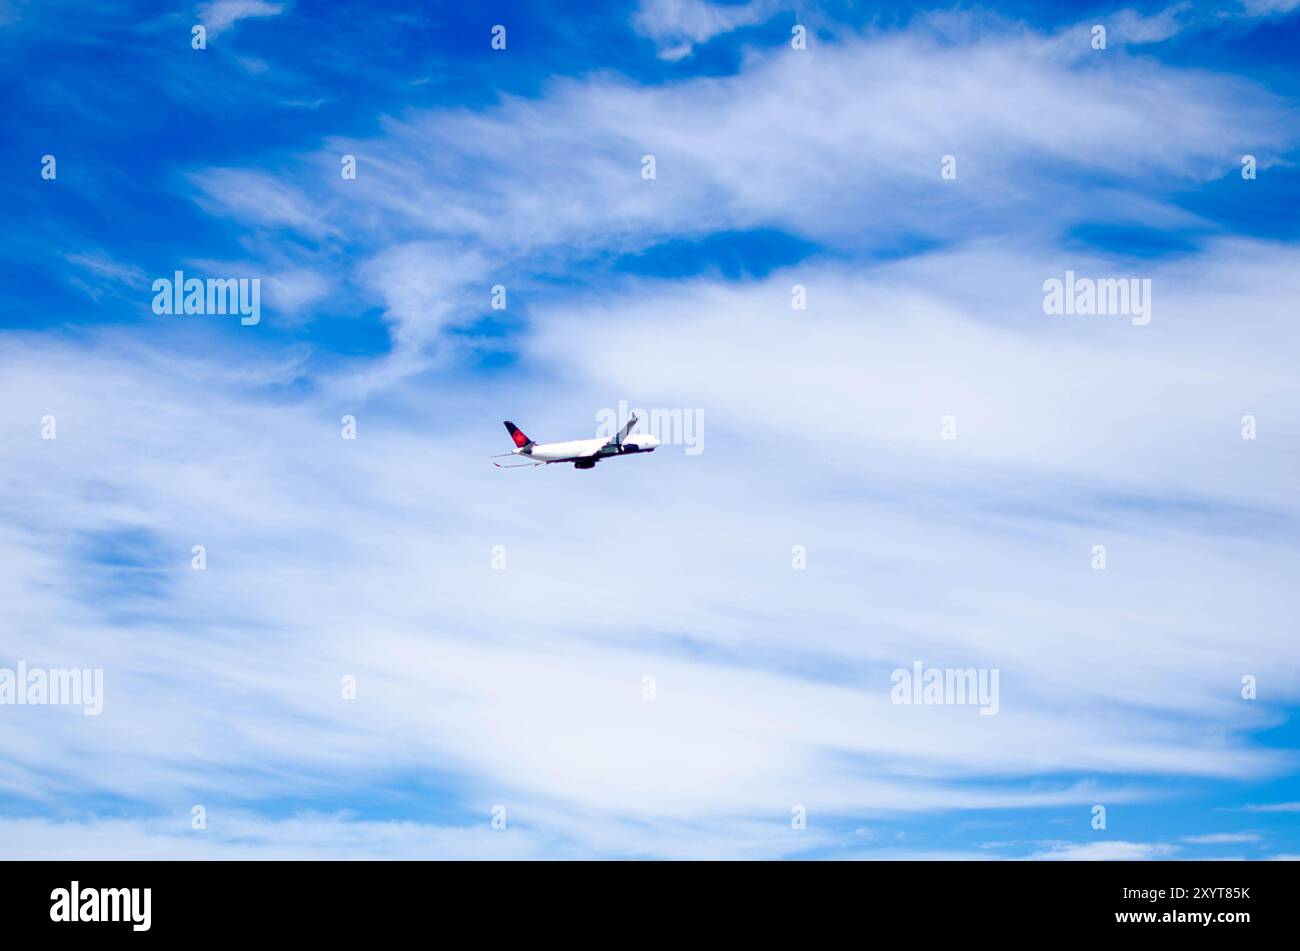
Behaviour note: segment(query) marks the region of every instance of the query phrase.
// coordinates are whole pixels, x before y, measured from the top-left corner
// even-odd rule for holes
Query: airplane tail
[[[518,449],[527,449],[535,443],[510,421],[504,421],[504,425]]]

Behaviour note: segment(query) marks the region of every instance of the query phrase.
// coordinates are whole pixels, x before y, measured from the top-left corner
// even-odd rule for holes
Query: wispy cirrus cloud
[[[899,244],[925,246],[1016,232],[1024,239],[1056,242],[1077,222],[1211,231],[1212,226],[1160,196],[1217,179],[1236,169],[1247,146],[1265,162],[1293,142],[1292,107],[1246,82],[1114,54],[1108,70],[1086,64],[1087,43],[1065,56],[1054,36],[982,30],[977,19],[961,18],[970,42],[953,45],[921,28],[908,33],[853,37],[811,52],[782,49],[754,57],[739,75],[642,86],[606,76],[555,81],[540,99],[510,98],[485,111],[434,110],[386,120],[380,137],[333,139],[289,181],[261,170],[224,167],[192,173],[202,206],[254,226],[336,243],[346,231],[351,247],[383,247],[361,270],[389,274],[394,288],[418,285],[430,269],[392,246],[399,242],[438,242],[520,282],[588,271],[603,258],[640,252],[661,242],[736,230],[775,228],[847,255],[896,253]],[[407,349],[437,343],[440,329],[473,317],[483,297],[474,266],[461,282],[427,278],[439,297],[437,307],[388,307],[404,364],[419,366]],[[360,172],[355,180],[339,179],[339,155],[357,155]],[[940,181],[940,160],[955,155],[958,180]],[[640,178],[644,154],[655,156],[657,179]]]
[[[213,0],[199,5],[197,13],[200,21],[206,28],[210,37],[216,37],[245,19],[275,17],[285,10],[284,4],[271,3],[264,0]]]
[[[1260,719],[1220,678],[1224,667],[1246,662],[1283,692],[1288,612],[1263,564],[1289,571],[1282,541],[1213,521],[1196,526],[1098,508],[1079,526],[1076,500],[1060,495],[1060,471],[1118,495],[1179,470],[1179,443],[1198,444],[1196,430],[1166,430],[1165,456],[1134,472],[1131,455],[1056,456],[1056,467],[1018,453],[966,456],[965,515],[931,520],[933,500],[952,490],[934,433],[918,387],[894,386],[891,398],[839,398],[816,387],[861,385],[863,369],[852,353],[798,376],[799,349],[821,353],[809,327],[779,316],[787,289],[780,277],[740,292],[701,282],[699,300],[619,299],[620,329],[592,332],[587,310],[539,314],[538,364],[564,358],[565,392],[522,378],[499,397],[554,425],[620,387],[706,406],[713,440],[702,470],[665,457],[660,471],[619,469],[607,483],[518,482],[508,505],[481,475],[484,420],[454,388],[390,390],[379,404],[267,402],[269,373],[230,377],[222,364],[248,369],[248,354],[230,355],[207,368],[36,346],[12,352],[7,399],[21,420],[57,411],[63,429],[54,446],[14,432],[9,482],[27,507],[59,516],[24,520],[12,544],[33,553],[7,581],[45,632],[9,645],[27,656],[101,663],[109,670],[111,733],[96,744],[96,784],[114,795],[151,799],[149,788],[182,790],[185,798],[233,794],[219,777],[238,748],[241,808],[309,783],[327,792],[339,762],[382,786],[385,770],[439,769],[455,776],[467,811],[482,818],[498,799],[528,812],[530,826],[612,855],[643,850],[626,824],[636,817],[674,828],[691,816],[712,816],[698,847],[725,851],[800,802],[820,817],[1140,802],[1158,775],[1279,775],[1287,758],[1238,739]],[[918,656],[1001,667],[1007,708],[993,719],[897,707],[889,702],[889,670]],[[781,475],[781,495],[815,501],[826,479],[849,473],[865,447],[834,438],[850,429],[890,466],[863,495],[837,498],[833,520],[871,526],[890,546],[860,550],[834,535],[830,511],[815,502],[773,508],[764,441],[749,432],[760,417],[765,438],[800,439],[804,470]],[[166,597],[95,585],[71,536],[90,530],[145,532],[163,554]],[[211,743],[183,759],[152,764],[144,752],[180,741],[151,716],[187,695],[205,697]],[[13,790],[27,788],[20,769],[52,770],[79,745],[71,724],[46,723],[43,750],[9,747]],[[1119,411],[1151,366],[1110,369],[1117,404],[1078,403],[1068,429],[1081,433]],[[804,321],[851,320],[876,285],[855,288],[841,278]],[[1098,535],[1141,572],[1118,571],[1100,606],[1085,552]],[[795,403],[784,415],[767,405],[752,372],[781,354]],[[1002,410],[960,401],[967,437],[1024,403],[1012,385]],[[617,534],[598,520],[554,538],[558,512],[619,509]],[[994,315],[974,312],[948,329],[956,352],[970,353]],[[1233,602],[1181,600],[1189,578],[1230,580]],[[1000,497],[997,472],[1018,474],[1008,489],[1040,499],[1031,519]],[[878,360],[907,368],[907,340],[874,332]],[[586,838],[562,817],[575,809],[624,831]],[[1232,742],[1186,733],[1187,717],[1237,725]],[[808,544],[819,569],[801,578],[786,564],[792,542]],[[338,678],[355,670],[363,692],[355,706],[338,700]],[[52,578],[83,577],[88,587],[62,606]],[[925,269],[904,281],[900,270],[880,274],[883,288],[926,287]],[[726,347],[707,339],[754,320],[748,343]],[[742,533],[767,554],[737,560],[726,541]],[[196,539],[208,546],[209,571],[191,572],[186,556]],[[361,439],[338,440],[338,415],[358,413]],[[509,569],[488,571],[488,541],[507,545]],[[1199,485],[1211,498],[1239,478],[1228,471]],[[1219,341],[1220,389],[1230,377],[1234,351]],[[761,613],[740,609],[757,582],[767,591]],[[1036,381],[1045,421],[1067,418]],[[984,570],[945,557],[979,546]],[[661,695],[650,704],[639,696],[643,676],[655,675]],[[539,626],[526,606],[550,603],[554,622]],[[948,578],[945,603],[936,605],[926,578]],[[693,328],[664,324],[662,313],[694,314]],[[1013,588],[998,580],[1006,564],[1021,565]],[[936,382],[977,366],[935,367]],[[1195,323],[1195,310],[1173,299],[1166,306]],[[1027,792],[1013,777],[1053,778]],[[86,629],[105,653],[85,658]],[[769,317],[754,302],[766,293],[775,299]],[[684,564],[676,540],[697,539]],[[1010,365],[1037,366],[1031,347]],[[677,491],[696,501],[672,514]],[[202,377],[203,401],[185,396]],[[642,540],[631,556],[619,538]],[[856,598],[836,596],[851,578]]]
[[[1242,810],[1247,812],[1270,813],[1285,813],[1300,812],[1300,802],[1282,802],[1281,803],[1249,804],[1242,807]]]
[[[74,268],[68,281],[83,290],[93,299],[98,300],[107,292],[128,289],[140,289],[147,286],[147,280],[143,271],[136,266],[115,261],[101,252],[90,251],[75,253],[64,253],[64,259]]]
[[[1148,843],[1119,840],[1108,840],[1099,842],[1078,844],[1060,843],[1028,856],[1031,860],[1044,861],[1136,861],[1162,859],[1173,856],[1179,847],[1164,843]]]
[[[1210,845],[1227,844],[1258,843],[1263,837],[1255,833],[1210,833],[1210,834],[1181,837],[1180,841],[1190,844]]]
[[[732,4],[713,3],[708,0],[641,0],[632,20],[638,31],[656,41],[661,59],[677,61],[691,54],[695,46],[740,27],[757,24],[771,17],[780,8],[771,0],[750,0],[746,3]]]

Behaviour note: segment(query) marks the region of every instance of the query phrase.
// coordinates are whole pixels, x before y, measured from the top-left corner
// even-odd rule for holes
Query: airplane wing
[[[612,437],[596,451],[593,455],[601,453],[607,448],[611,446],[620,447],[627,436],[638,421],[637,417],[634,413],[628,420],[619,432]]]
[[[494,461],[493,465],[499,468],[517,468],[534,467],[544,465],[544,462],[531,462],[515,464],[509,464],[505,465]],[[518,458],[517,454],[511,453],[488,457],[494,460],[498,458],[511,457]]]

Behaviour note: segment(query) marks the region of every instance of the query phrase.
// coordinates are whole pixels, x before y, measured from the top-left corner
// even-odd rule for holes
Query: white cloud
[[[470,238],[504,255],[639,249],[670,235],[699,235],[723,229],[774,226],[832,244],[869,247],[907,232],[937,238],[980,233],[979,222],[1013,216],[1035,236],[1095,211],[1086,188],[1061,183],[1059,162],[1154,184],[1215,178],[1236,167],[1241,152],[1228,143],[1248,141],[1263,154],[1292,139],[1279,102],[1241,82],[1118,56],[1109,70],[1086,69],[1076,56],[1063,56],[1054,40],[1029,34],[980,36],[962,47],[909,33],[850,39],[805,58],[778,53],[756,56],[739,75],[644,87],[607,77],[558,81],[540,101],[509,98],[484,114],[437,110],[386,123],[382,139],[335,141],[317,158],[322,170],[344,152],[365,156],[367,174],[332,192],[341,213],[371,221],[376,207],[429,233]],[[939,180],[940,158],[947,153],[958,156],[958,183]],[[657,159],[657,180],[641,180],[641,156],[650,153]]]
[[[1214,834],[1196,835],[1183,837],[1181,841],[1188,844],[1222,844],[1253,843],[1261,841],[1261,836],[1253,833],[1212,833]]]
[[[1296,569],[1283,537],[1250,525],[1295,518],[1288,463],[1275,444],[1239,445],[1238,407],[1261,409],[1275,431],[1299,430],[1276,302],[1299,270],[1283,249],[1223,245],[1183,279],[1155,277],[1170,291],[1151,327],[1062,324],[1037,313],[1039,262],[982,256],[901,264],[860,275],[812,271],[810,311],[790,311],[787,275],[738,286],[702,281],[666,288],[645,281],[538,315],[526,372],[495,387],[492,405],[454,385],[409,382],[363,398],[327,384],[303,402],[270,397],[265,385],[304,368],[264,364],[253,349],[166,357],[112,335],[86,349],[25,338],[6,348],[0,396],[10,408],[2,476],[11,487],[0,551],[8,653],[44,664],[106,667],[106,713],[91,724],[36,707],[0,739],[0,788],[26,796],[98,791],[155,806],[233,796],[242,806],[304,788],[329,793],[397,773],[450,775],[463,826],[505,801],[548,838],[597,854],[727,854],[798,850],[825,839],[780,839],[796,802],[820,819],[1143,800],[1168,776],[1262,776],[1290,769],[1286,755],[1245,740],[1269,715],[1236,697],[1238,669],[1268,677],[1274,697],[1294,696],[1286,578]],[[623,396],[633,403],[705,408],[709,450],[697,458],[670,451],[596,470],[499,473],[482,457],[503,449],[498,416],[525,413],[533,435],[564,437]],[[990,665],[1002,670],[1002,713],[892,706],[888,671],[917,658],[942,666]],[[88,559],[87,538],[129,530],[157,546],[156,564],[121,570]],[[1104,499],[1172,497],[1227,514],[1182,522]],[[952,401],[963,423],[956,446],[937,440],[938,410]],[[1232,299],[1255,333],[1220,323],[1218,294]],[[1088,547],[1101,536],[1112,550],[1107,574],[1088,570]],[[810,570],[789,570],[792,543],[809,546]],[[59,415],[58,441],[38,439],[43,414]],[[341,414],[358,416],[359,439],[339,440]],[[358,676],[359,700],[339,700],[341,675]],[[193,543],[208,546],[208,571],[188,569]],[[963,273],[1001,275],[1008,287],[950,279]],[[507,571],[490,570],[491,545],[507,545]],[[643,675],[657,677],[657,700],[640,699]],[[1053,778],[1083,772],[1110,778],[1086,784]],[[800,462],[772,468],[774,444]],[[1028,291],[1029,317],[1004,307]],[[1214,351],[1214,378],[1196,360]]]
[[[1098,21],[1108,26],[1108,46],[1116,44],[1142,44],[1157,43],[1176,35],[1181,32],[1187,19],[1195,14],[1191,3],[1184,2],[1173,5],[1152,15],[1144,15],[1130,9],[1120,11],[1108,17],[1101,17]]]
[[[218,168],[210,168],[188,176],[198,203],[216,216],[229,216],[262,227],[289,229],[311,239],[338,237],[339,232],[313,200],[296,187],[285,182],[268,172]]]
[[[1272,813],[1281,813],[1300,812],[1300,802],[1285,802],[1281,803],[1259,804],[1249,804],[1243,807],[1243,810],[1249,812]]]
[[[706,0],[642,0],[633,16],[632,22],[639,32],[656,41],[660,47],[660,58],[672,61],[680,60],[691,53],[695,45],[704,43],[717,36],[731,32],[741,27],[758,24],[768,19],[779,9],[773,0],[753,0],[740,4],[711,3]]]
[[[276,821],[242,811],[213,808],[207,817],[205,829],[192,829],[189,809],[171,816],[126,819],[68,820],[0,818],[0,854],[7,860],[31,859],[93,861],[130,858],[144,860],[203,859],[207,860],[504,859],[551,857],[552,846],[528,830],[493,831],[485,821],[477,827],[441,827],[424,823],[361,821],[347,815],[308,813]]]
[[[310,317],[312,309],[338,290],[335,276],[296,263],[270,248],[263,259],[223,260],[201,258],[185,259],[174,263],[189,277],[255,278],[261,281],[262,306],[264,317],[280,326],[301,324]],[[172,277],[169,271],[164,277]]]
[[[281,272],[269,275],[265,278],[268,304],[278,312],[295,318],[324,299],[330,292],[332,285],[328,277],[310,269],[304,268],[292,268]]]
[[[1168,858],[1177,851],[1177,846],[1161,843],[1142,843],[1117,840],[1109,840],[1091,843],[1075,844],[1062,843],[1030,855],[1028,859],[1039,861],[1136,861]]]
[[[436,340],[445,328],[488,310],[491,298],[488,263],[477,251],[458,247],[449,242],[412,242],[394,245],[373,258],[366,266],[364,280],[376,295],[385,301],[387,318],[392,325],[394,346],[401,351],[418,349]],[[456,304],[476,295],[480,301],[477,308],[458,309]]]
[[[142,270],[137,267],[116,261],[103,253],[65,253],[64,258],[71,264],[87,271],[97,279],[130,287],[138,287],[145,284],[145,276]]]
[[[214,0],[200,5],[198,10],[199,21],[206,27],[209,38],[215,37],[244,19],[269,17],[279,15],[284,9],[284,5],[265,2],[265,0]]]
[[[101,300],[107,292],[144,288],[147,284],[144,272],[135,266],[116,261],[102,252],[91,251],[80,253],[64,253],[65,260],[75,268],[68,277],[69,283],[85,292],[96,301]]]
[[[1253,16],[1274,16],[1294,12],[1300,5],[1300,0],[1242,0],[1242,7],[1247,14]]]
[[[584,276],[593,261],[639,251],[671,238],[694,238],[735,229],[775,228],[849,254],[896,249],[898,241],[944,243],[1017,235],[1020,243],[1046,245],[1083,220],[1139,227],[1205,227],[1205,223],[1159,196],[1172,185],[1216,179],[1236,168],[1245,141],[1265,164],[1295,139],[1293,115],[1277,98],[1243,80],[1131,58],[1116,50],[1105,70],[1091,68],[1083,50],[1063,50],[1060,37],[994,28],[973,15],[937,15],[912,32],[848,36],[804,57],[779,48],[753,54],[736,76],[692,78],[649,88],[605,74],[556,81],[537,99],[509,97],[483,112],[444,108],[385,118],[377,138],[330,140],[292,181],[261,170],[215,168],[191,174],[204,207],[262,230],[289,229],[337,254],[338,248],[383,248],[354,275],[385,304],[405,373],[423,366],[411,348],[445,343],[444,331],[480,313],[485,272],[509,274],[512,287],[555,276]],[[339,180],[338,155],[356,154],[362,170],[355,181]],[[940,158],[957,156],[958,181],[939,180]],[[426,291],[418,288],[417,255],[435,264]],[[641,157],[656,156],[657,179],[641,180]],[[963,43],[944,40],[944,28],[963,30]],[[1063,166],[1083,173],[1062,178]]]

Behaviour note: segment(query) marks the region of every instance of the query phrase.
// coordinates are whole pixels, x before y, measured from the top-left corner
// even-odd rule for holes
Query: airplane
[[[634,413],[619,432],[609,439],[599,438],[551,443],[536,443],[528,437],[511,421],[504,421],[504,425],[517,447],[511,452],[490,458],[516,457],[530,461],[512,464],[493,463],[500,468],[524,468],[556,463],[572,462],[576,469],[593,469],[599,460],[620,455],[651,452],[660,444],[660,440],[653,435],[630,432],[638,420]]]

